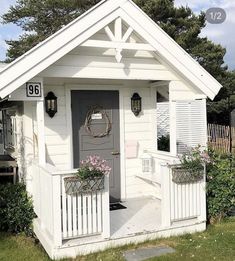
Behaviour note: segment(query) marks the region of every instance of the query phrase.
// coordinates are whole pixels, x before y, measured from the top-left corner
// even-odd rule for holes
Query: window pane
[[[168,88],[166,88],[161,91],[157,91],[157,140],[158,150],[163,151],[165,151],[169,152],[170,150],[170,126],[169,107],[169,93]]]

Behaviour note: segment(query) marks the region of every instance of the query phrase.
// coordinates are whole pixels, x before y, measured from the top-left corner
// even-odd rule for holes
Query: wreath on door
[[[109,135],[109,134],[111,130],[111,123],[107,113],[101,106],[94,106],[90,108],[87,113],[86,116],[84,127],[85,127],[87,133],[91,136],[95,138],[101,138],[106,136]],[[101,133],[96,133],[91,130],[92,120],[93,120],[91,116],[96,114],[101,114],[102,116],[102,120],[104,117],[106,125],[105,130],[105,131]]]

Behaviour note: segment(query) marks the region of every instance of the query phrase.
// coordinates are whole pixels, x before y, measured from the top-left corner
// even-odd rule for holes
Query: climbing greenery
[[[235,157],[228,154],[223,154],[217,153],[211,150],[210,151],[211,163],[207,167],[207,199],[208,219],[211,221],[219,221],[226,216],[228,216],[231,210],[234,208],[235,204]]]
[[[35,216],[33,208],[32,200],[28,195],[24,184],[19,183],[14,185],[12,184],[8,184],[0,185],[0,231],[7,231],[15,233],[24,232],[28,233],[31,231],[31,227],[32,221]]]
[[[170,136],[169,134],[167,135],[163,136],[165,135],[163,135],[159,137],[158,136],[157,143],[158,147],[157,145],[158,150],[163,151],[171,152],[170,151]]]

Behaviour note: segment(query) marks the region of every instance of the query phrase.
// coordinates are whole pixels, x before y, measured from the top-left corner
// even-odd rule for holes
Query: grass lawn
[[[192,235],[188,235],[166,239],[162,239],[144,243],[138,246],[144,247],[162,245],[168,245],[175,248],[176,252],[165,256],[149,259],[152,261],[156,260],[163,261],[189,261],[187,260],[206,261],[216,260],[221,261],[235,261],[235,218],[231,218],[220,224],[213,226],[209,226],[207,231],[203,233],[199,233]],[[34,244],[34,240],[20,236],[14,236],[2,233],[0,233],[0,261],[22,260],[26,261],[49,260],[49,259],[41,247]],[[122,252],[126,250],[138,247],[133,245],[131,246],[127,246],[120,248],[112,249],[99,253],[77,258],[76,261],[119,261],[124,260]]]

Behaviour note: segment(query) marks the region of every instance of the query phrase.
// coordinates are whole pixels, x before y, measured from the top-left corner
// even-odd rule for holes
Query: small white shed
[[[139,242],[158,237],[200,231],[206,228],[205,178],[201,181],[189,184],[175,184],[171,178],[171,170],[167,164],[178,163],[178,154],[187,148],[199,145],[206,146],[207,140],[206,97],[213,99],[222,86],[209,74],[140,9],[130,0],[104,0],[0,71],[0,96],[4,101],[4,112],[12,122],[14,130],[10,138],[11,148],[18,161],[20,178],[26,181],[28,191],[32,194],[37,217],[34,222],[34,231],[51,258],[58,258],[94,252],[112,246],[135,242]],[[105,180],[105,189],[94,193],[67,195],[64,189],[64,178],[76,172],[80,160],[89,155],[99,155],[107,160],[113,171]],[[48,98],[57,99],[57,111],[47,113],[44,108]],[[142,161],[144,154],[151,158],[151,166],[143,170]],[[121,202],[125,209],[110,211],[110,203]],[[84,127],[89,109],[95,111],[90,116],[91,132]],[[130,101],[136,97],[139,102],[139,108],[134,108]],[[14,106],[9,108],[6,104]]]

